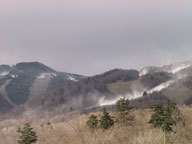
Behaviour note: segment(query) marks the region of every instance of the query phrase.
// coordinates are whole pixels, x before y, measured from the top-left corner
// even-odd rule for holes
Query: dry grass
[[[61,115],[55,116],[51,118],[47,116],[46,118],[22,118],[15,120],[14,119],[2,121],[0,123],[0,144],[16,144],[17,139],[18,135],[16,131],[21,126],[26,122],[31,122],[34,129],[37,133],[38,137],[38,141],[37,144],[164,144],[164,133],[159,129],[153,128],[148,125],[148,121],[150,117],[150,112],[147,110],[139,110],[131,112],[134,116],[134,123],[126,126],[122,126],[117,124],[112,128],[106,131],[99,129],[94,131],[87,128],[85,124],[88,116],[84,115],[77,115],[67,116]],[[192,108],[183,106],[179,108],[186,119],[186,126],[179,124],[175,129],[178,133],[173,133],[170,138],[174,144],[192,144]],[[50,122],[50,124],[47,123]]]

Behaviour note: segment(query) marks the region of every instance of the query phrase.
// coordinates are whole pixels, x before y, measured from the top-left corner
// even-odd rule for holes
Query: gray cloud
[[[153,2],[149,0],[144,3],[140,3],[131,1],[123,2],[123,0],[119,2],[113,1],[99,1],[94,0],[93,3],[83,0],[78,2],[74,0],[72,2],[66,1],[63,2],[58,0],[46,2],[42,0],[38,2],[37,0],[25,2],[22,0],[15,2],[11,0],[3,0],[0,4],[0,63],[14,64],[21,61],[40,61],[58,70],[88,75],[99,73],[114,68],[140,68],[147,65],[159,65],[176,61],[181,61],[191,59],[192,53],[192,3],[186,0],[179,2],[170,0],[162,3]]]

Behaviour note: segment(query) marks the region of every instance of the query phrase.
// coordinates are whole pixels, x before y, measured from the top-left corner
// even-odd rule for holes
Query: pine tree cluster
[[[87,122],[87,125],[88,127],[93,129],[96,128],[108,129],[114,125],[114,121],[110,115],[107,111],[105,107],[103,108],[103,112],[99,119],[98,119],[96,115],[92,114],[92,116],[91,114]]]
[[[103,112],[101,116],[98,118],[96,115],[92,114],[90,115],[88,120],[87,122],[87,126],[92,129],[97,128],[109,129],[112,125],[113,126],[115,122],[119,122],[123,123],[124,124],[130,121],[131,119],[130,115],[129,114],[129,109],[130,111],[129,104],[129,100],[125,98],[122,98],[116,102],[116,108],[117,116],[115,118],[116,118],[116,120],[114,123],[113,117],[114,119],[114,117],[110,116],[109,112],[106,111],[106,108],[103,108]]]
[[[164,107],[162,105],[156,104],[152,105],[150,109],[152,110],[153,114],[151,115],[151,119],[149,120],[149,124],[153,125],[154,127],[158,127],[162,128],[163,131],[167,133],[168,132],[174,131],[173,130],[173,126],[176,125],[176,121],[173,115],[174,112],[176,108],[176,104],[173,102],[171,102]]]

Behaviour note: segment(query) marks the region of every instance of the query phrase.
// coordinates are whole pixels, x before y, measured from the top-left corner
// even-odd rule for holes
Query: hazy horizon
[[[45,64],[59,71],[88,75],[88,76],[101,73],[116,68],[131,69],[136,69],[140,70],[143,67],[151,65],[160,65],[192,59],[192,7],[192,2],[187,0],[180,1],[180,0],[173,1],[173,0],[154,1],[150,0],[143,1],[139,0],[88,0],[36,0],[30,1],[20,0],[16,1],[12,0],[0,0],[0,64],[7,64],[12,65],[21,62],[37,61]]]

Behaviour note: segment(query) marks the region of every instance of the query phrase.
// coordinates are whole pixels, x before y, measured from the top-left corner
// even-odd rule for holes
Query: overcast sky
[[[91,75],[103,72],[115,68],[122,68],[127,69],[134,68],[139,69],[148,65],[161,65],[170,63],[176,61],[182,61],[192,59],[192,0],[100,0],[0,0],[0,64],[14,64],[25,61],[38,61],[44,63],[57,70],[62,71],[87,75]]]

